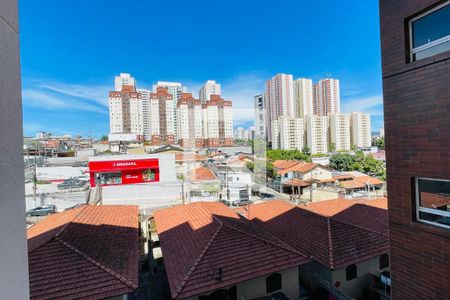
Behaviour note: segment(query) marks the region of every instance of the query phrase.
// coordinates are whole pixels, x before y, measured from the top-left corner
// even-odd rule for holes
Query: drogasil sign
[[[111,165],[114,167],[123,167],[127,166],[125,167],[132,166],[137,166],[137,163],[135,162],[115,162]]]

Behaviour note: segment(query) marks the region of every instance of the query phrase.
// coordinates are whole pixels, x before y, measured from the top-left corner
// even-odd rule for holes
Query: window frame
[[[414,17],[407,20],[408,34],[409,41],[408,41],[409,63],[413,62],[418,61],[432,57],[436,55],[450,51],[449,50],[436,54],[426,57],[418,59],[414,59],[414,54],[427,49],[437,46],[446,42],[450,40],[450,36],[446,36],[415,48],[413,48],[413,30],[412,26],[413,22],[425,17],[430,14],[446,6],[450,6],[450,1],[446,1]]]
[[[345,269],[346,279],[346,281],[350,281],[358,278],[358,269],[357,264],[350,264],[352,265],[348,265]],[[349,279],[350,276],[348,276],[349,274],[349,269],[350,267],[354,267],[355,272],[355,276]]]
[[[283,289],[283,283],[282,274],[277,272],[278,273],[273,273],[266,277],[266,294],[278,291]],[[272,285],[270,290],[269,289],[269,280],[276,280],[275,279],[275,275],[277,280],[279,278],[279,287],[278,289],[273,289]],[[271,281],[271,282],[273,286],[275,284]],[[278,285],[277,286],[275,287],[278,287]],[[278,282],[276,282],[277,284]]]
[[[450,182],[450,180],[448,179],[443,179],[423,177],[414,177],[415,195],[415,201],[416,221],[420,223],[423,223],[439,227],[446,229],[450,229],[450,226],[439,223],[426,220],[420,218],[420,212],[423,212],[444,217],[449,217],[450,219],[450,212],[424,207],[420,205],[420,193],[418,180],[439,181]]]
[[[379,269],[382,270],[386,269],[386,268],[390,267],[390,258],[388,253],[385,253],[379,256]],[[382,262],[384,262],[383,259],[386,258],[387,260],[387,264],[384,266],[382,266]]]

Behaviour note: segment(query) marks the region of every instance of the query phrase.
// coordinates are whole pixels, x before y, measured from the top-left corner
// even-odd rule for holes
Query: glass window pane
[[[417,20],[412,22],[413,49],[414,48],[421,46],[436,40],[450,35],[450,6],[449,4]]]
[[[419,197],[419,203],[421,207],[429,208],[446,211],[449,211],[450,199],[450,181],[434,180],[422,179],[418,179]]]
[[[447,217],[439,215],[429,213],[420,211],[419,214],[419,219],[425,221],[436,223],[441,225],[445,225],[450,227],[450,217]]]

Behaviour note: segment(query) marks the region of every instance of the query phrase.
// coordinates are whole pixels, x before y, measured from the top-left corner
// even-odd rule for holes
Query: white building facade
[[[328,146],[329,142],[328,135],[328,118],[325,116],[310,115],[312,116],[307,116],[306,122],[307,147],[311,150],[311,154],[326,154],[328,151]]]
[[[158,81],[157,84],[153,85],[152,89],[153,93],[157,93],[157,88],[160,87],[167,88],[168,92],[168,93],[172,95],[173,103],[174,119],[173,119],[175,131],[175,142],[179,141],[178,140],[178,126],[177,107],[177,103],[180,101],[182,93],[187,93],[187,87],[183,86],[181,83],[175,82],[170,82]]]
[[[370,114],[367,114],[359,112],[352,112],[350,116],[351,116],[351,141],[352,145],[354,145],[359,148],[370,148],[372,143],[371,138],[371,119]]]
[[[205,84],[203,85],[199,91],[199,98],[202,103],[206,103],[205,102],[210,100],[211,95],[221,95],[221,85],[217,83],[213,80],[207,80]]]
[[[339,80],[330,78],[326,78],[321,80],[315,84],[314,83],[313,90],[314,96],[313,100],[314,106],[314,114],[321,116],[327,116],[333,113],[340,113],[340,87]]]
[[[330,143],[333,143],[335,147],[335,151],[349,151],[351,148],[350,122],[350,118],[348,114],[334,113],[329,116]]]
[[[293,76],[289,74],[278,74],[266,82],[265,92],[266,114],[266,123],[267,135],[270,140],[271,138],[272,122],[278,119],[279,116],[295,117],[295,111],[293,85]]]
[[[123,85],[121,91],[113,91],[109,92],[109,106],[110,128],[110,133],[132,133],[137,135],[139,140],[143,139],[143,119],[141,95],[136,90],[134,86]]]
[[[180,98],[177,105],[178,131],[178,140],[179,144],[183,147],[199,147],[203,146],[203,133],[202,110],[202,106],[200,100],[193,98],[191,93],[183,93]]]
[[[128,73],[120,73],[120,75],[115,77],[115,91],[121,91],[123,85],[132,86],[136,88],[136,82],[134,78]]]
[[[313,106],[313,88],[312,79],[300,78],[293,81],[294,87],[294,95],[295,113],[295,117],[304,119],[308,115],[312,115],[314,111]]]
[[[305,144],[305,123],[304,119],[282,116],[272,123],[272,149],[293,150],[302,150]]]
[[[223,100],[220,96],[213,94],[210,100],[203,104],[203,130],[204,146],[208,147],[231,146],[233,145],[233,125],[232,102],[227,100]]]

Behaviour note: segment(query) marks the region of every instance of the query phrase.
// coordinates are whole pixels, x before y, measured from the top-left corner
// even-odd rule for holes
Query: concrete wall
[[[25,217],[24,178],[24,163],[22,155],[23,142],[20,69],[19,52],[18,9],[16,0],[0,0],[0,64],[1,68],[0,77],[0,141],[0,154],[0,178],[0,289],[1,299],[25,299],[29,298],[27,248],[25,233],[26,228]]]
[[[374,274],[380,274],[379,265],[379,257],[377,257],[361,262],[357,264],[357,278],[353,279],[349,281],[346,281],[346,268],[337,269],[332,272],[332,281],[333,285],[336,281],[340,281],[341,284],[339,289],[345,294],[351,297],[361,297],[364,289],[368,286],[369,278],[369,273]]]
[[[357,264],[357,278],[347,281],[346,278],[346,268],[331,270],[318,263],[313,261],[304,266],[300,266],[300,273],[301,279],[309,285],[314,288],[318,281],[314,278],[313,273],[318,275],[329,283],[334,287],[336,282],[340,281],[340,286],[334,290],[342,293],[353,298],[363,299],[361,298],[364,288],[368,287],[369,279],[369,274],[379,275],[381,272],[379,269],[379,256],[370,259]],[[389,268],[385,268],[384,270],[389,270]]]
[[[237,285],[237,299],[252,299],[271,295],[276,292],[283,292],[290,299],[299,299],[299,291],[298,268],[296,267],[279,272],[282,276],[282,289],[268,294],[266,294],[266,276],[260,277],[250,280],[241,283]],[[196,296],[186,299],[189,300],[198,300],[200,296]],[[209,292],[202,295],[210,295],[213,291]],[[232,286],[225,288],[226,290]]]

